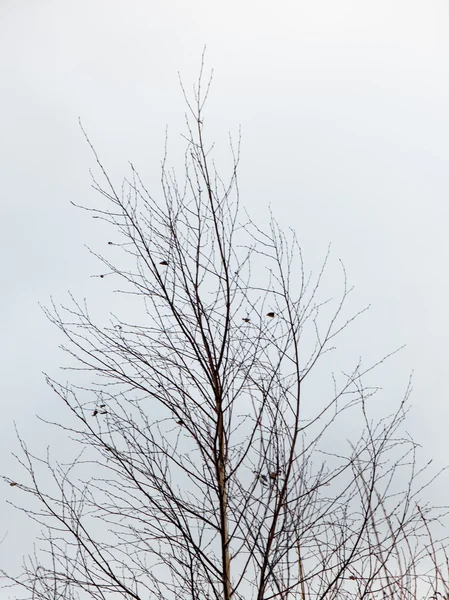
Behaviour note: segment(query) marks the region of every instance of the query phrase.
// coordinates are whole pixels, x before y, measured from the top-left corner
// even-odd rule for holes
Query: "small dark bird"
[[[278,476],[278,473],[274,471],[272,472],[270,472],[269,475],[272,480],[276,480]]]
[[[159,264],[163,266],[168,266],[169,263],[168,262],[164,260],[165,261],[161,261]]]
[[[104,415],[107,414],[108,414],[106,410],[102,411],[98,414]]]
[[[275,317],[275,313],[273,312],[269,312],[265,315],[268,317],[273,318]]]
[[[92,414],[93,417],[97,416],[99,411],[96,409],[95,409]]]
[[[256,480],[257,478],[261,483],[261,484],[265,486],[268,485],[268,479],[266,475],[258,473],[257,471],[253,471],[253,472],[256,476]]]
[[[109,241],[108,244],[109,245],[113,245],[113,242]]]
[[[100,406],[99,404],[99,408],[103,408],[102,409],[106,408],[106,405],[105,404],[101,404]]]
[[[106,275],[102,274],[98,277],[103,278],[104,278],[104,276]]]
[[[242,319],[245,323],[249,323],[250,321],[250,319],[248,318],[244,318]]]
[[[184,425],[184,422],[182,420],[178,420],[176,423],[179,425]]]
[[[17,486],[17,482],[10,482],[10,486],[12,487]]]

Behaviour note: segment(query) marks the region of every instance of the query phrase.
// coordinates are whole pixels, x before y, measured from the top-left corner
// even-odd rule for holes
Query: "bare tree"
[[[119,279],[136,320],[113,316],[107,325],[95,323],[86,305],[73,300],[68,308],[54,306],[46,313],[68,340],[64,348],[77,362],[73,369],[82,372],[81,384],[63,385],[46,378],[74,418],[69,425],[58,423],[83,450],[69,467],[49,457],[35,457],[21,438],[20,460],[24,475],[7,483],[35,499],[22,508],[44,527],[39,550],[25,561],[23,573],[8,580],[22,588],[27,598],[53,600],[58,598],[236,600],[367,598],[411,598],[447,595],[446,558],[432,532],[444,510],[437,510],[420,500],[425,482],[415,460],[416,445],[402,432],[410,386],[393,414],[376,421],[371,414],[371,400],[377,390],[365,383],[376,365],[356,364],[348,374],[330,375],[331,387],[312,379],[324,356],[334,348],[336,337],[361,314],[345,316],[349,290],[342,267],[342,289],[336,301],[321,294],[329,254],[315,276],[308,274],[295,233],[284,234],[273,218],[265,231],[240,211],[236,172],[240,148],[230,143],[234,167],[226,184],[218,175],[204,137],[204,105],[209,89],[202,72],[191,102],[185,93],[189,113],[184,183],[162,161],[162,199],[154,199],[133,167],[122,189],[117,191],[92,146],[103,183],[94,180],[94,187],[106,201],[105,206],[85,209],[114,227],[111,253],[122,251],[127,268],[102,255],[103,277]],[[345,448],[340,435],[349,420],[357,424],[361,437]],[[38,474],[43,465],[52,477],[43,481]]]

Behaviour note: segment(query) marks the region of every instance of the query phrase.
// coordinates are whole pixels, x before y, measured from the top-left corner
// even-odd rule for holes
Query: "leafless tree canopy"
[[[333,301],[321,293],[328,255],[314,276],[308,272],[295,234],[284,234],[273,218],[264,231],[240,209],[237,181],[239,142],[231,146],[233,169],[228,181],[220,179],[204,136],[204,103],[209,90],[202,73],[190,103],[187,93],[188,129],[184,177],[181,184],[163,160],[161,194],[153,198],[134,168],[120,191],[114,187],[94,150],[100,178],[93,183],[106,202],[101,207],[85,209],[111,225],[111,238],[99,277],[119,279],[134,318],[111,317],[109,324],[96,324],[85,305],[72,298],[69,308],[53,306],[46,313],[66,338],[65,350],[76,360],[73,369],[81,369],[82,384],[62,385],[48,377],[49,384],[71,412],[75,425],[59,425],[82,449],[78,459],[67,466],[50,457],[36,458],[21,439],[22,473],[15,479],[4,477],[16,494],[35,498],[21,506],[43,526],[35,555],[25,559],[22,575],[8,578],[21,597],[50,600],[78,598],[156,600],[232,600],[387,598],[413,599],[446,596],[446,555],[432,532],[441,512],[421,501],[423,481],[415,459],[416,446],[403,432],[409,388],[393,413],[379,421],[370,416],[370,404],[376,390],[363,382],[376,365],[355,365],[348,374],[329,375],[330,387],[308,384],[324,356],[334,348],[336,337],[361,314],[346,315],[346,303],[349,292],[343,267],[339,294]],[[344,426],[352,420],[358,424],[359,438],[344,447]],[[51,476],[43,486],[39,474],[43,466]]]

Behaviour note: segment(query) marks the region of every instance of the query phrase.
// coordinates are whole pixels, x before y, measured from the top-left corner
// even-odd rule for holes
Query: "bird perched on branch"
[[[263,486],[267,486],[268,484],[268,479],[267,475],[258,473],[259,472],[254,471],[252,472],[256,475],[256,479],[258,479]]]
[[[248,318],[244,318],[242,319],[245,323],[249,323],[250,321],[250,319]]]
[[[265,315],[268,317],[273,318],[275,317],[275,313],[273,312],[269,312]]]
[[[161,266],[168,266],[169,263],[166,261],[164,260],[159,263]]]
[[[105,404],[101,404],[103,405],[100,405],[96,408],[94,410],[92,414],[93,417],[97,416],[98,414],[102,415],[107,414],[107,411],[105,410],[100,410],[98,409],[103,409],[107,406]]]

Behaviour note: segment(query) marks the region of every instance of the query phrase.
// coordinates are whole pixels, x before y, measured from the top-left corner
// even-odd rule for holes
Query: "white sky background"
[[[226,157],[228,131],[236,133],[241,123],[243,139],[240,178],[241,202],[261,220],[270,203],[281,224],[294,226],[309,260],[323,256],[330,241],[333,247],[335,282],[339,281],[337,258],[343,259],[351,282],[356,285],[355,306],[374,305],[345,342],[337,364],[360,354],[371,361],[406,342],[403,352],[378,373],[377,383],[385,387],[383,406],[398,400],[412,368],[415,372],[409,430],[441,467],[448,461],[447,425],[448,251],[449,131],[449,5],[446,0],[302,0],[252,1],[53,0],[0,0],[0,109],[2,295],[1,394],[1,471],[9,474],[13,464],[9,453],[16,448],[13,420],[30,444],[45,444],[49,430],[38,423],[35,413],[57,416],[64,413],[43,381],[42,370],[58,377],[57,368],[64,360],[57,348],[60,339],[40,310],[37,302],[64,301],[68,289],[99,307],[110,306],[107,284],[90,276],[103,271],[84,248],[84,243],[102,252],[109,234],[69,201],[94,205],[96,198],[90,187],[89,169],[95,163],[78,127],[79,116],[114,180],[119,184],[131,160],[156,193],[166,125],[174,155],[185,150],[182,138],[184,106],[176,74],[180,71],[187,87],[196,79],[203,45],[207,45],[206,67],[214,67],[214,81],[205,123],[210,141],[217,140],[219,157]],[[20,562],[20,555],[30,545],[29,523],[5,504],[15,489],[4,485],[0,497],[0,537],[9,533],[0,548],[0,565],[9,567]],[[438,488],[438,502],[448,503],[449,481],[447,477]]]

